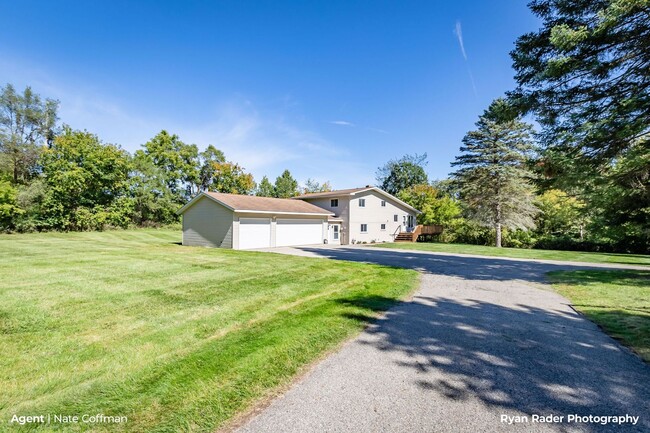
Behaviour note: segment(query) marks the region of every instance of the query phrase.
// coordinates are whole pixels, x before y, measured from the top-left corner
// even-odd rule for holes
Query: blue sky
[[[446,177],[463,138],[489,102],[514,86],[509,53],[519,35],[536,29],[539,23],[521,0],[472,1],[173,1],[0,1],[0,85],[31,86],[39,94],[61,100],[60,118],[74,128],[86,129],[132,152],[163,128],[178,135],[186,142],[195,143],[201,148],[212,143],[259,178],[266,174],[273,180],[286,167],[302,182],[309,177],[322,181],[330,180],[336,189],[373,184],[377,166],[408,153],[428,153],[427,171],[432,179]]]

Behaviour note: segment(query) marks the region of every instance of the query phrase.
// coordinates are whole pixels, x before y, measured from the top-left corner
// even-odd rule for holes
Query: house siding
[[[183,245],[232,248],[233,230],[233,212],[208,198],[203,197],[190,207],[183,214],[182,222],[183,228]]]
[[[310,203],[334,213],[336,217],[340,217],[343,221],[341,225],[340,240],[341,244],[349,244],[350,242],[348,222],[350,213],[350,196],[341,196],[339,197],[315,198],[303,199]],[[338,207],[331,207],[331,199],[339,199]]]
[[[397,202],[375,191],[368,191],[350,197],[348,209],[350,217],[349,222],[350,227],[349,231],[350,241],[363,242],[393,242],[395,233],[400,229],[405,231],[404,217],[412,216],[416,216],[415,212],[403,206]],[[361,224],[367,224],[367,233],[361,233]],[[359,207],[359,199],[365,199],[365,207]],[[386,206],[382,208],[381,203],[382,199],[386,201]],[[394,221],[394,214],[398,214],[398,222]],[[381,231],[381,224],[386,224],[386,229]]]

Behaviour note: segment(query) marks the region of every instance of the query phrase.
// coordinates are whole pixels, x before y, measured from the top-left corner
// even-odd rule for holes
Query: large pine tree
[[[512,94],[524,110],[534,113],[542,128],[540,136],[544,149],[541,167],[548,186],[563,189],[586,200],[598,223],[593,227],[604,239],[615,240],[617,249],[644,252],[650,251],[650,0],[532,0],[529,7],[541,20],[540,30],[520,36],[512,54],[518,87]]]
[[[502,227],[527,229],[534,227],[534,216],[538,212],[533,203],[533,188],[529,181],[532,174],[526,167],[526,161],[534,148],[531,136],[532,129],[530,125],[523,122],[510,108],[507,102],[497,98],[479,118],[476,130],[468,132],[464,138],[461,153],[452,165],[460,168],[452,174],[459,187],[462,200],[470,217],[483,225],[494,227],[496,235],[496,246],[501,247]]]
[[[531,10],[543,21],[541,30],[521,36],[517,41],[515,50],[511,53],[519,87],[514,93],[525,108],[533,111],[544,128],[543,137],[546,145],[570,150],[572,156],[597,164],[616,159],[629,148],[637,146],[650,148],[650,0],[533,0],[530,4]]]

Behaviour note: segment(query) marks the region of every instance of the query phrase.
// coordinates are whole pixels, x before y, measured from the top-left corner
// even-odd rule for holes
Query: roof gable
[[[325,192],[313,193],[307,193],[293,198],[296,199],[306,199],[310,198],[331,197],[336,197],[349,195],[353,195],[359,192],[365,191],[375,188],[373,187],[366,187],[362,188],[357,188],[337,190]]]
[[[397,203],[406,208],[421,214],[420,211],[409,205],[396,197],[377,187],[365,187],[363,188],[358,188],[338,190],[320,193],[315,193],[305,194],[292,198],[295,199],[306,200],[320,198],[350,196],[369,191],[373,191]]]
[[[201,192],[180,209],[177,213],[182,214],[202,197],[206,197],[214,201],[235,212],[266,213],[289,214],[320,215],[326,216],[333,215],[333,213],[305,201],[299,200],[283,199],[232,194],[209,192]]]

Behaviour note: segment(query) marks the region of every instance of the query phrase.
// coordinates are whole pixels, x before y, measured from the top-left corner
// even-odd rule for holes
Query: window
[[[386,207],[386,202],[387,201],[383,200],[381,202],[381,207]]]
[[[367,233],[367,224],[361,224],[361,233]]]
[[[396,213],[394,216],[394,222],[397,222],[398,220],[398,216]]]
[[[381,224],[381,230],[386,230],[386,224]]]
[[[359,207],[365,207],[365,199],[359,199]]]
[[[339,201],[338,199],[331,199],[331,207],[338,207]]]

